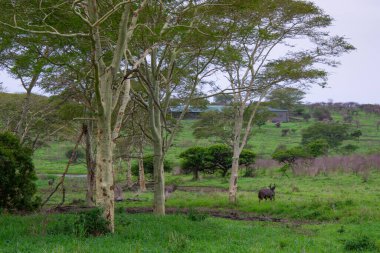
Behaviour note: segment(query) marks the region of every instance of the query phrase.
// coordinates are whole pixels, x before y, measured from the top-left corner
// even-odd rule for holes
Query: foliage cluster
[[[341,124],[336,122],[328,123],[317,122],[313,125],[307,128],[302,131],[302,145],[306,145],[312,142],[323,139],[328,143],[330,149],[336,148],[340,146],[344,140],[347,140],[351,138],[349,132],[350,126],[346,124]]]
[[[233,155],[232,148],[227,145],[223,144],[217,144],[206,147],[192,147],[186,150],[180,154],[180,158],[182,158],[182,164],[181,166],[184,171],[188,173],[193,172],[193,179],[198,180],[198,173],[202,171],[209,174],[213,174],[218,171],[224,177],[226,176],[232,165],[232,157]],[[245,167],[254,164],[255,158],[256,157],[255,153],[250,150],[244,149],[240,155],[239,164],[240,166]]]
[[[80,213],[79,218],[75,221],[74,226],[75,224],[75,230],[77,234],[87,236],[93,235],[94,236],[98,236],[106,234],[110,231],[108,227],[109,223],[102,215],[102,210],[99,208],[94,208],[92,210]]]
[[[35,209],[39,206],[40,200],[39,198],[33,198],[37,190],[36,186],[34,182],[37,179],[32,161],[32,151],[29,149],[21,146],[18,138],[11,133],[8,132],[0,134],[0,208],[24,210],[31,210]]]

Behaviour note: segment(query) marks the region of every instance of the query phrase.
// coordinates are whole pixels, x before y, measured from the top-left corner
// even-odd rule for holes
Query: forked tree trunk
[[[236,107],[235,116],[234,131],[232,164],[230,181],[229,184],[229,203],[236,203],[237,199],[237,195],[239,164],[239,159],[242,151],[246,144],[251,131],[253,120],[256,114],[258,107],[266,93],[260,97],[260,98],[250,115],[249,119],[243,132],[244,112],[247,108],[244,101],[237,109]]]
[[[82,128],[85,136],[85,150],[86,154],[87,176],[87,184],[86,201],[88,206],[94,206],[95,204],[95,200],[94,196],[95,190],[95,172],[96,166],[94,158],[92,153],[91,136],[90,129],[89,129],[87,124],[83,124]]]

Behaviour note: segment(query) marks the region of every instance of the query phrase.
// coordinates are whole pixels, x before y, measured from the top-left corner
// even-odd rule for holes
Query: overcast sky
[[[346,36],[352,44],[358,49],[350,54],[345,55],[340,59],[341,65],[331,71],[328,82],[330,88],[323,89],[319,87],[312,88],[309,92],[305,100],[311,102],[332,100],[336,102],[346,102],[353,101],[363,103],[380,103],[380,84],[379,80],[380,66],[379,62],[380,54],[380,0],[364,0],[360,1],[354,0],[315,0],[313,1],[335,19],[334,26],[330,29],[333,33]]]
[[[307,102],[325,102],[331,99],[335,102],[348,102],[352,101],[362,103],[380,103],[380,83],[378,77],[380,70],[379,60],[380,56],[380,0],[312,0],[334,18],[334,23],[331,29],[332,34],[343,35],[357,48],[357,50],[340,58],[341,64],[339,67],[331,70],[328,82],[328,88],[315,87],[309,90],[305,100]],[[19,82],[8,77],[6,73],[0,71],[0,83],[2,81],[8,92],[22,92]]]

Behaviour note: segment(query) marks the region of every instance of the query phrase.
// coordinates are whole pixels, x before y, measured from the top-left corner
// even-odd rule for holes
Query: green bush
[[[329,148],[336,148],[340,146],[344,140],[347,140],[351,138],[348,133],[349,127],[348,125],[336,123],[321,123],[319,122],[307,128],[302,131],[302,145],[306,145],[312,142],[323,139],[328,143]]]
[[[11,133],[2,133],[0,136],[0,208],[23,210],[32,210],[37,208],[40,203],[40,199],[34,197],[37,190],[36,186],[34,182],[37,179],[32,161],[32,151],[29,149],[21,146],[18,138]]]
[[[78,235],[91,236],[89,235],[98,236],[103,235],[108,233],[110,232],[108,227],[109,223],[102,215],[102,210],[98,208],[94,208],[94,209],[80,213],[79,218],[75,221],[74,225],[76,234]]]
[[[306,145],[306,149],[309,154],[313,157],[324,156],[322,155],[327,155],[329,147],[329,146],[328,142],[324,139],[320,139],[311,142]]]
[[[364,235],[360,235],[360,236],[354,238],[350,240],[346,240],[344,244],[344,246],[345,250],[350,251],[358,251],[360,252],[365,251],[374,250],[376,249],[376,245],[374,241],[371,240],[368,236]]]
[[[144,173],[153,175],[154,168],[153,161],[153,156],[147,156],[143,158],[144,169]],[[167,172],[171,172],[173,168],[170,162],[166,160],[164,160],[164,171]],[[138,176],[139,172],[139,169],[138,164],[134,164],[131,169],[133,175]]]

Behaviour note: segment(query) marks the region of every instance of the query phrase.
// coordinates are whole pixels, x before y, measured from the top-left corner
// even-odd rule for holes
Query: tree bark
[[[109,221],[109,229],[113,234],[114,230],[114,184],[113,161],[113,145],[111,136],[112,132],[111,129],[110,120],[98,120],[97,144],[96,165],[96,205],[101,207],[103,210],[103,214],[106,220]],[[112,116],[106,114],[105,117]]]
[[[194,169],[193,172],[193,179],[194,181],[198,181],[199,179],[199,170],[198,169]]]
[[[90,129],[89,129],[87,124],[83,124],[83,131],[85,135],[85,150],[86,154],[87,176],[87,184],[86,201],[88,206],[94,206],[95,204],[94,191],[95,193],[95,174],[96,164],[93,155],[92,151],[91,136]]]
[[[243,104],[236,109],[237,111],[235,114],[234,132],[233,147],[233,152],[232,163],[231,174],[229,184],[229,202],[235,204],[237,200],[237,189],[239,166],[239,159],[243,145],[240,144],[241,132],[243,125],[244,109],[245,109]]]
[[[165,181],[164,172],[162,148],[161,146],[155,145],[154,150],[154,213],[160,215],[165,215]]]

